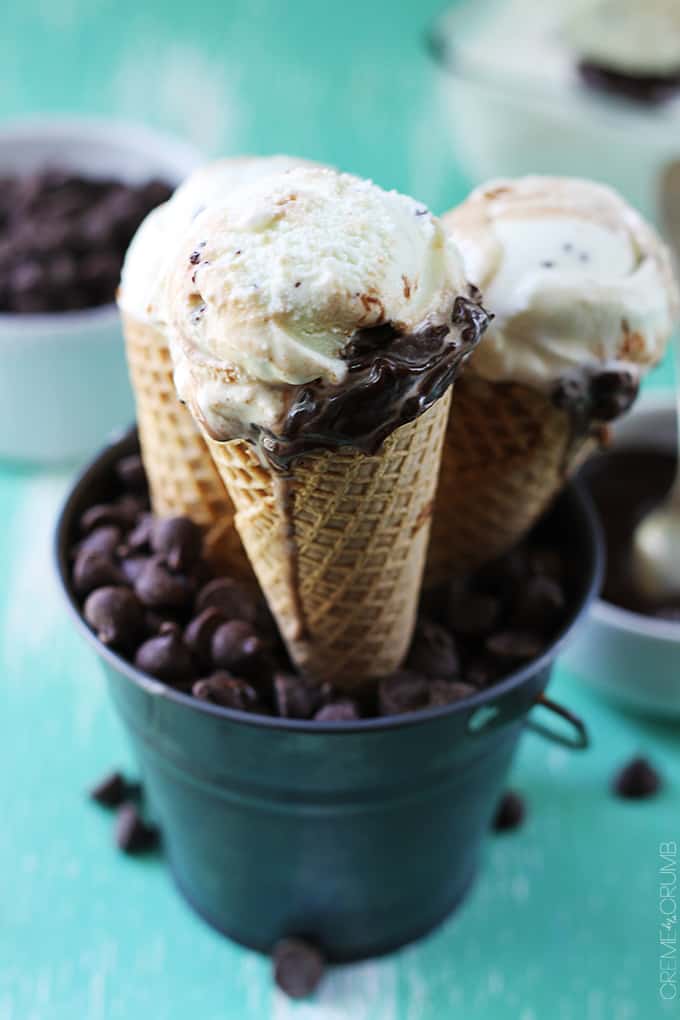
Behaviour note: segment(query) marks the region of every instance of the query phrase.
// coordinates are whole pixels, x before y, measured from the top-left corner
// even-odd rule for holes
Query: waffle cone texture
[[[369,686],[371,679],[388,674],[400,667],[411,640],[424,567],[434,495],[450,401],[449,392],[423,415],[393,432],[374,457],[352,449],[313,452],[295,463],[286,477],[263,466],[252,447],[241,441],[222,443],[206,440],[236,509],[235,524],[295,665],[317,682],[333,680],[340,689],[358,691]]]
[[[124,315],[123,319],[128,365],[136,402],[138,429],[142,456],[149,483],[153,512],[162,517],[186,515],[205,528],[205,554],[217,570],[229,572],[243,579],[252,579],[252,573],[234,525],[234,508],[204,440],[189,411],[179,402],[174,385],[172,361],[164,333],[152,324]]]
[[[459,377],[445,437],[424,584],[428,587],[468,573],[509,551],[533,526],[595,444],[591,436],[575,435],[570,413],[553,405],[548,396],[521,384],[488,382],[468,372]]]

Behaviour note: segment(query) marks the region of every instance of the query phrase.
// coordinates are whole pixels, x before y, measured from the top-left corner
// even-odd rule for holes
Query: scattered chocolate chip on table
[[[613,780],[613,792],[622,799],[643,799],[653,796],[660,790],[662,783],[660,774],[645,757],[634,757],[625,766],[618,771]]]

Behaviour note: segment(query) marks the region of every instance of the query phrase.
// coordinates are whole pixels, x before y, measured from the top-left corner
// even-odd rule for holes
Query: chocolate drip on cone
[[[332,450],[350,446],[370,455],[376,453],[387,436],[401,426],[416,419],[437,401],[452,383],[465,357],[474,349],[491,318],[474,296],[472,300],[458,296],[454,304],[452,317],[453,333],[447,324],[425,326],[412,333],[403,333],[391,322],[357,331],[344,353],[349,368],[346,382],[337,387],[318,381],[300,387],[291,401],[279,435],[262,429],[257,438],[259,448],[274,469],[285,472],[295,460],[314,450]]]

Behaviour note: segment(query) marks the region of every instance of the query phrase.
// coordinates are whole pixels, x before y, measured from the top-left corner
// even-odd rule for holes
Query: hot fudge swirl
[[[492,181],[473,192],[466,202],[443,218],[461,251],[470,280],[483,289],[485,304],[495,315],[484,342],[471,358],[470,370],[491,382],[519,383],[554,395],[564,406],[572,397],[588,407],[595,420],[608,420],[627,408],[634,398],[641,376],[661,358],[678,316],[679,298],[668,251],[655,231],[614,191],[602,185],[578,179],[531,176],[517,179]]]

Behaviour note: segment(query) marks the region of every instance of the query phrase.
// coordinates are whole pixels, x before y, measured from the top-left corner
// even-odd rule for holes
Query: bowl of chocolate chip
[[[672,395],[649,394],[642,399],[638,408],[614,427],[611,445],[584,468],[583,477],[601,518],[606,548],[607,569],[601,598],[594,603],[584,626],[580,628],[565,653],[564,664],[602,695],[631,710],[668,719],[680,719],[680,597],[651,598],[643,593],[636,582],[632,556],[632,539],[637,524],[664,499],[672,486],[677,458],[675,406]]]
[[[118,310],[114,302],[124,253],[138,225],[150,210],[166,199],[197,162],[197,155],[191,146],[139,126],[101,120],[37,118],[5,125],[0,130],[0,380],[0,457],[45,464],[72,461],[94,451],[114,428],[126,425],[134,416]]]
[[[456,153],[472,180],[537,173],[592,177],[616,187],[649,218],[657,219],[664,191],[670,186],[674,208],[678,206],[678,118],[680,111],[680,19],[677,5],[659,0],[591,0],[587,3],[565,3],[560,0],[497,0],[493,3],[459,0],[438,16],[430,34],[430,49],[437,68],[437,102]]]

